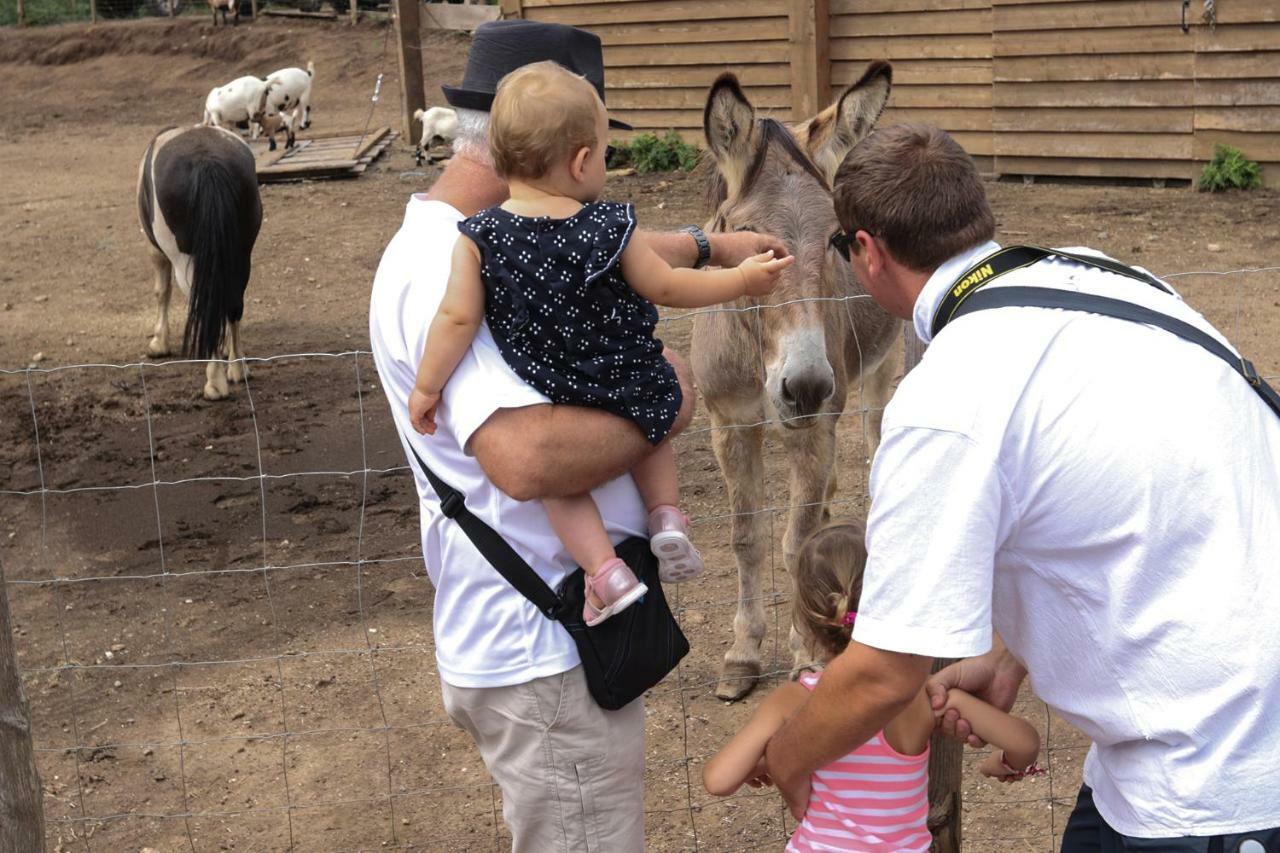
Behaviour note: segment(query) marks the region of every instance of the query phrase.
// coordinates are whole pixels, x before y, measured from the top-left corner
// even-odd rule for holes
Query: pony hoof
[[[248,375],[248,367],[239,362],[228,365],[227,376],[228,380],[232,383],[239,383],[244,382]]]
[[[220,389],[213,383],[206,383],[203,390],[203,398],[210,401],[217,401],[227,398],[229,392],[225,385]]]
[[[761,664],[757,662],[726,662],[723,668],[720,680],[715,690],[715,697],[725,701],[737,701],[747,696],[755,688],[761,674]]]
[[[171,353],[167,343],[159,342],[159,339],[153,338],[149,343],[147,349],[147,356],[153,358],[158,358],[167,356]]]

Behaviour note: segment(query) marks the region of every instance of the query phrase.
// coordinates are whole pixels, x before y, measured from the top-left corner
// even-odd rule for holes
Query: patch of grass
[[[643,133],[635,137],[628,143],[621,143],[612,147],[612,151],[607,163],[609,169],[632,167],[639,173],[667,171],[691,171],[702,156],[699,149],[684,142],[674,130],[670,130],[662,138],[651,132]]]
[[[1219,144],[1215,146],[1213,157],[1203,170],[1198,182],[1198,189],[1202,191],[1215,192],[1228,189],[1255,189],[1261,186],[1260,172],[1261,168],[1258,163],[1250,160],[1238,149],[1231,146]]]

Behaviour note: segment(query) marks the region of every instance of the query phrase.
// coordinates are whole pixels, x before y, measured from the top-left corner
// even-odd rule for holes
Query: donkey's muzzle
[[[833,378],[810,372],[799,376],[784,377],[781,382],[780,391],[781,400],[785,407],[791,410],[789,414],[793,418],[806,418],[819,413],[830,399],[834,390]],[[791,426],[811,426],[811,422],[787,425]]]

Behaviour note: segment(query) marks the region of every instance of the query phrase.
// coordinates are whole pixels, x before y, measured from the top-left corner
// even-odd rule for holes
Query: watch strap
[[[700,269],[704,267],[709,263],[711,256],[711,248],[709,239],[703,230],[698,225],[689,225],[684,227],[680,230],[689,234],[693,237],[697,246],[698,256],[693,266],[694,269]]]

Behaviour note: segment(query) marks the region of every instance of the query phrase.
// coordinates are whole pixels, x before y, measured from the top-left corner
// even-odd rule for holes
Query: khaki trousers
[[[643,783],[645,753],[643,699],[638,699],[619,711],[602,710],[589,695],[581,666],[567,672],[516,685],[490,688],[462,688],[442,682],[443,703],[450,719],[473,736],[487,768],[502,790],[504,819],[513,836],[513,853],[642,853],[644,846],[644,806]]]

